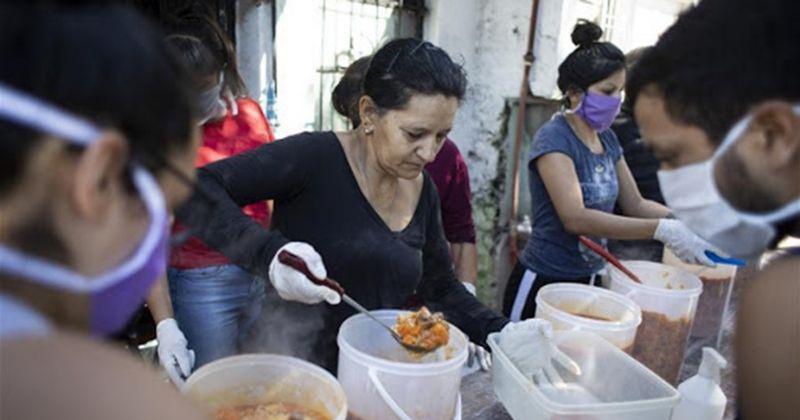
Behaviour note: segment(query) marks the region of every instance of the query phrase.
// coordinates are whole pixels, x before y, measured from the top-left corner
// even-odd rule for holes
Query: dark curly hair
[[[571,39],[577,47],[559,66],[557,84],[559,88],[565,95],[570,91],[584,91],[591,85],[608,77],[626,66],[625,56],[621,50],[610,42],[599,42],[603,32],[599,25],[580,18],[571,33]]]
[[[800,48],[796,45],[800,37],[800,26],[796,21],[800,13],[800,2],[793,0],[704,0],[679,17],[676,23],[665,32],[654,47],[645,53],[631,71],[625,93],[634,103],[644,90],[653,88],[664,97],[667,113],[675,120],[701,128],[715,145],[721,142],[730,127],[752,107],[762,101],[773,99],[800,101],[800,79],[797,75],[800,67]]]

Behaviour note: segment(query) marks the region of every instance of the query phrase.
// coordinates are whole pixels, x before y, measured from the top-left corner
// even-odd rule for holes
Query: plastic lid
[[[698,374],[699,376],[704,377],[715,382],[716,384],[720,384],[720,370],[725,368],[727,365],[727,360],[714,349],[710,347],[702,347],[703,354],[701,363],[699,367]]]

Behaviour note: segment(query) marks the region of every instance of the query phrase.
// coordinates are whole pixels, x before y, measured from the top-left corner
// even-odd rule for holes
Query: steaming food
[[[446,345],[449,341],[449,327],[441,313],[431,313],[426,307],[422,307],[419,311],[398,315],[394,329],[398,334],[404,344],[421,348],[427,351],[432,351],[442,346]]]
[[[215,415],[215,420],[329,420],[329,417],[299,406],[285,403],[273,403],[269,404],[256,404],[222,408],[217,411]]]

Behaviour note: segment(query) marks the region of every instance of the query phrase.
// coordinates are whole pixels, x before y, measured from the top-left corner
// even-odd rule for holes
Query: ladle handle
[[[296,255],[286,250],[282,250],[278,255],[278,261],[283,264],[288,266],[304,274],[312,283],[332,289],[341,295],[344,295],[344,289],[339,283],[329,278],[322,279],[318,278],[312,273],[303,259]]]
[[[602,257],[607,261],[619,269],[635,282],[642,283],[640,279],[632,272],[628,269],[613,255],[603,247],[587,237],[580,235],[579,238],[580,242],[588,248]]]

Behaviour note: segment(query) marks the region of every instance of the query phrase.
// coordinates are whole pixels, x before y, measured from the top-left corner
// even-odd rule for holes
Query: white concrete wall
[[[266,103],[266,91],[269,82],[272,78],[272,56],[273,52],[272,39],[272,19],[271,6],[268,2],[252,0],[238,0],[236,10],[236,24],[237,58],[240,73],[247,87],[249,96],[258,101],[264,107]]]

